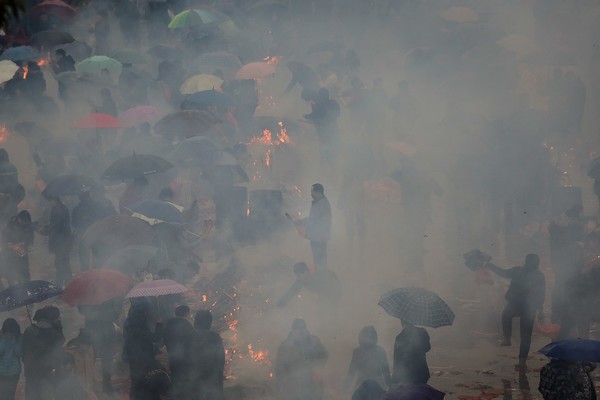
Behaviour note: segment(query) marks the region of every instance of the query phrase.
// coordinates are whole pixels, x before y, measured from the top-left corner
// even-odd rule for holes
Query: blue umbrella
[[[143,200],[145,201],[137,202],[128,208],[133,212],[132,216],[140,218],[147,221],[152,225],[163,222],[170,223],[178,223],[182,224],[186,222],[184,217],[180,210],[173,205],[167,202],[158,200]]]
[[[8,311],[25,306],[43,301],[50,298],[58,296],[62,293],[62,289],[53,284],[53,283],[41,280],[35,280],[12,286],[0,292],[0,311]],[[29,316],[29,309],[27,309],[28,314]]]
[[[201,106],[226,106],[232,104],[232,99],[228,96],[222,93],[218,92],[214,90],[206,90],[197,92],[188,96],[186,101]]]
[[[29,46],[16,46],[18,47],[7,48],[0,56],[0,60],[22,61],[26,61],[39,60],[40,56],[39,52],[35,49]]]
[[[580,362],[600,362],[600,341],[584,339],[567,339],[548,344],[539,350],[540,353],[545,355],[550,358]]]

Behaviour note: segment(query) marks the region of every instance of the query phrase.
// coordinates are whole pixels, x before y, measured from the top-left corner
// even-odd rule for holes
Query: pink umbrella
[[[269,75],[272,75],[275,71],[275,65],[264,62],[255,62],[244,65],[240,70],[238,70],[235,76],[236,79],[256,79],[263,78]]]
[[[155,122],[161,118],[163,113],[158,109],[152,106],[146,105],[140,105],[129,109],[125,111],[119,115],[119,119],[124,127],[131,127],[139,125],[146,123]]]
[[[113,116],[108,114],[98,113],[92,113],[78,119],[73,126],[77,129],[89,129],[112,128],[121,128],[122,126],[121,122]]]
[[[145,297],[151,297],[175,294],[180,294],[189,292],[189,289],[182,285],[172,280],[166,279],[154,280],[140,283],[133,288],[126,296],[126,298]]]

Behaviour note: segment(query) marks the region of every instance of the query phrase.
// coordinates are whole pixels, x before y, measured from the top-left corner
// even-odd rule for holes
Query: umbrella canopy
[[[402,385],[384,395],[383,400],[443,400],[446,394],[426,384],[409,384],[407,385]]]
[[[242,67],[242,64],[236,55],[223,51],[217,51],[203,54],[194,59],[191,64],[191,70],[196,72],[211,73],[218,69],[222,72],[227,80],[231,80],[235,77],[235,73]]]
[[[109,166],[105,171],[102,176],[103,179],[113,180],[134,179],[150,174],[164,172],[172,168],[173,164],[158,156],[141,154],[132,154],[134,155],[119,159]]]
[[[539,352],[550,358],[579,362],[600,362],[600,341],[584,339],[567,339],[551,343],[543,347]]]
[[[592,178],[598,180],[600,180],[600,157],[598,157],[591,161],[588,167],[587,171],[587,175]]]
[[[181,294],[189,292],[189,289],[182,285],[172,280],[166,279],[161,280],[155,280],[143,282],[137,285],[127,294],[126,298],[145,297],[151,297],[175,294]]]
[[[9,311],[24,306],[40,302],[50,298],[58,296],[62,293],[62,289],[53,284],[53,283],[41,280],[35,280],[12,286],[0,292],[0,311]]]
[[[9,60],[17,62],[20,61],[32,61],[37,60],[41,57],[38,51],[32,47],[28,46],[18,46],[6,49],[0,56],[0,60]]]
[[[101,75],[102,71],[106,69],[109,73],[113,80],[121,74],[122,68],[122,64],[118,61],[112,58],[105,56],[100,55],[96,55],[83,60],[77,64],[77,70],[82,73],[86,73],[98,75]]]
[[[72,7],[66,3],[60,0],[45,0],[31,9],[27,15],[31,18],[36,19],[43,15],[51,15],[67,20],[69,20],[78,15],[77,10]]]
[[[152,246],[144,245],[130,245],[118,251],[109,257],[104,263],[105,266],[110,267],[128,274],[134,274],[148,267],[148,261],[154,257],[157,253],[157,248]]]
[[[465,7],[451,7],[441,14],[441,16],[443,19],[451,22],[462,23],[474,22],[479,20],[479,16],[476,12],[469,8]]]
[[[201,107],[212,106],[225,106],[232,105],[233,101],[230,96],[216,91],[211,89],[197,92],[187,97],[185,101],[189,106],[197,106]]]
[[[114,128],[121,128],[122,126],[121,122],[113,116],[108,114],[98,113],[92,113],[78,119],[73,126],[77,129],[91,129]]]
[[[145,64],[148,62],[147,57],[143,54],[135,50],[129,49],[124,49],[122,50],[118,50],[111,54],[112,58],[124,64]]]
[[[174,16],[168,26],[171,29],[178,29],[194,27],[213,23],[218,21],[222,21],[224,19],[219,14],[211,10],[199,9],[189,9],[191,10],[186,10]]]
[[[60,298],[70,306],[83,305],[99,305],[111,299],[125,295],[129,290],[133,280],[128,276],[118,271],[110,269],[92,269],[76,275],[66,286]]]
[[[428,290],[421,288],[408,287],[396,289],[382,295],[378,304],[390,315],[415,325],[425,326],[433,328],[452,325],[455,315],[446,303],[436,294]]]
[[[216,88],[219,88],[224,81],[221,79],[215,76],[207,74],[198,74],[187,79],[183,83],[180,88],[180,94],[192,94],[197,92],[206,91],[211,91]]]
[[[172,137],[188,138],[201,135],[207,132],[215,125],[223,121],[210,111],[180,111],[169,114],[163,118],[154,125],[154,131],[158,134],[163,136]]]
[[[215,165],[220,157],[220,151],[218,146],[209,139],[204,137],[194,137],[181,141],[176,147],[174,153],[174,158],[184,165],[189,165],[204,167]]]
[[[178,48],[159,44],[154,46],[148,50],[148,54],[149,54],[153,57],[160,59],[173,60],[181,59],[183,55],[183,51]]]
[[[178,223],[182,224],[186,222],[182,213],[174,206],[165,201],[155,200],[144,200],[127,207],[132,211],[132,216],[144,220],[152,225],[155,225],[159,223]]]
[[[89,191],[97,193],[104,193],[104,187],[88,176],[82,175],[69,174],[60,176],[51,180],[42,192],[42,195],[47,198],[49,197],[72,196],[80,195],[83,191]]]
[[[0,61],[0,83],[3,83],[13,78],[15,74],[19,68],[13,61],[7,60],[2,60],[4,61]]]
[[[130,127],[140,125],[146,123],[154,122],[159,119],[163,113],[158,109],[152,106],[146,105],[140,105],[129,109],[125,111],[119,115],[119,119],[124,127]]]
[[[47,30],[36,33],[32,36],[29,41],[32,46],[41,47],[49,47],[67,44],[74,42],[75,40],[71,34],[67,32],[60,31],[54,30]]]
[[[240,80],[247,79],[259,79],[274,74],[275,70],[275,65],[269,63],[263,62],[254,62],[245,65],[235,74],[235,78]]]

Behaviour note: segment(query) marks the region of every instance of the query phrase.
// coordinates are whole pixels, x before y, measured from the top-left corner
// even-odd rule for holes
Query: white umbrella
[[[13,61],[7,60],[2,60],[4,61],[0,61],[0,83],[3,83],[13,78],[14,74],[16,73],[19,68]]]

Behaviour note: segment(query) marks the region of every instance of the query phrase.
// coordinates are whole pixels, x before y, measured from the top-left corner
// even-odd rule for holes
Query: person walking
[[[21,372],[21,344],[20,346],[21,332],[20,327],[16,320],[12,318],[7,318],[3,323],[1,331],[0,344],[0,400],[14,400],[17,386]]]
[[[500,276],[511,280],[510,284],[505,296],[507,304],[502,314],[503,339],[500,345],[511,346],[512,322],[513,317],[520,317],[520,338],[519,361],[517,368],[526,369],[526,363],[531,343],[531,339],[536,312],[539,320],[544,320],[543,307],[545,296],[545,277],[539,269],[539,256],[535,254],[527,254],[524,265],[507,269],[503,269],[489,262],[485,266]]]
[[[314,263],[317,268],[323,268],[327,267],[327,241],[330,239],[332,218],[331,213],[331,207],[329,201],[325,195],[323,185],[316,183],[311,186],[311,197],[313,199],[308,217],[297,221],[293,221],[295,225],[299,227],[304,236],[310,241],[311,249]],[[291,219],[290,215],[286,213],[286,216]]]
[[[56,278],[55,283],[59,286],[64,286],[70,280],[72,273],[70,263],[70,253],[72,242],[71,224],[69,210],[61,201],[59,197],[47,197],[51,205],[50,219],[49,224],[40,229],[39,233],[49,237],[48,241],[49,251],[55,255],[55,260]]]
[[[403,330],[396,336],[394,345],[392,383],[396,385],[400,384],[427,383],[430,377],[430,374],[426,358],[426,353],[431,349],[430,338],[426,330],[421,327],[417,327],[402,319]]]
[[[366,381],[371,381],[375,382],[381,387],[391,387],[391,377],[389,365],[385,350],[377,344],[378,337],[377,332],[373,326],[365,326],[361,331],[359,335],[359,347],[354,350],[348,372],[345,386],[349,386],[354,380],[354,388],[358,388]]]

